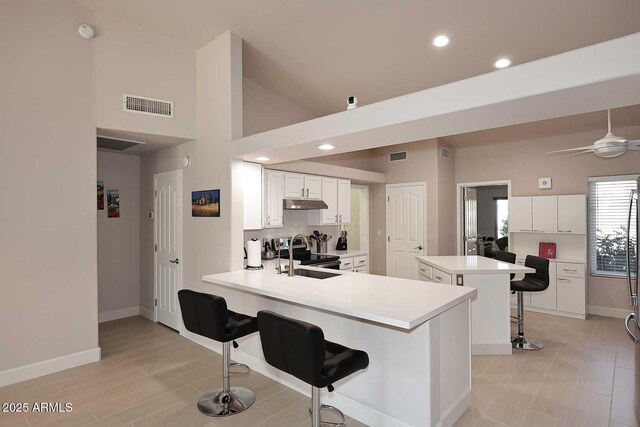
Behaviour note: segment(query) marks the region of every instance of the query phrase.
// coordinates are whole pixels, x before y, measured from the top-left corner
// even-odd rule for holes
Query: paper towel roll
[[[261,242],[258,240],[250,240],[246,242],[247,256],[247,265],[250,267],[261,267]]]

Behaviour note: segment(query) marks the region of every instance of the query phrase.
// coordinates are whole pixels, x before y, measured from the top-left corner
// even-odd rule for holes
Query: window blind
[[[589,179],[589,249],[591,273],[595,275],[620,276],[626,276],[626,245],[630,195],[637,190],[637,176],[620,176],[618,177],[601,177]],[[637,232],[636,227],[637,201],[634,200],[631,219],[630,247],[631,259],[631,271],[635,274],[637,262],[636,257]]]

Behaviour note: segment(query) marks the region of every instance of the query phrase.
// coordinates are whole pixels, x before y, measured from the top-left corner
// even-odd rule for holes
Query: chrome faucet
[[[294,268],[293,263],[293,255],[294,243],[293,245],[294,240],[295,240],[300,237],[304,241],[305,245],[305,249],[308,248],[309,244],[308,240],[306,236],[302,234],[298,234],[293,237],[292,238],[289,244],[289,258],[288,275],[291,277],[295,276]]]

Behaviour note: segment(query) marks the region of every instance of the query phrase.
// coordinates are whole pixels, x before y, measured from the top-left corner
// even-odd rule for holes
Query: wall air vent
[[[134,95],[127,94],[123,94],[123,111],[138,113],[169,118],[174,118],[174,103],[171,101],[156,99]]]
[[[391,162],[402,161],[407,159],[407,152],[405,151],[401,152],[389,153],[389,162]]]
[[[450,158],[451,153],[449,149],[444,147],[440,147],[439,154],[440,152],[440,157],[445,158]]]

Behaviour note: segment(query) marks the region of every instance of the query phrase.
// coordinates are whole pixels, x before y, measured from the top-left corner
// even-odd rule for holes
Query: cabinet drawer
[[[584,264],[572,263],[557,263],[557,277],[570,277],[583,278],[585,277]]]
[[[366,266],[362,267],[357,267],[353,269],[353,272],[364,273],[368,273],[368,270]]]
[[[434,268],[433,270],[433,274],[432,281],[437,283],[446,284],[452,284],[452,276],[439,270]]]
[[[557,310],[565,312],[580,314],[584,315],[586,306],[585,278],[565,277],[557,277],[556,281],[557,289]]]
[[[353,258],[349,257],[350,258],[340,258],[341,263],[340,266],[340,270],[353,270],[354,264]]]
[[[431,281],[433,276],[433,268],[430,266],[423,264],[419,262],[418,265],[418,274],[422,276],[424,276],[427,281]]]
[[[368,257],[365,255],[361,256],[357,256],[353,258],[354,267],[357,268],[365,266],[368,264]]]

